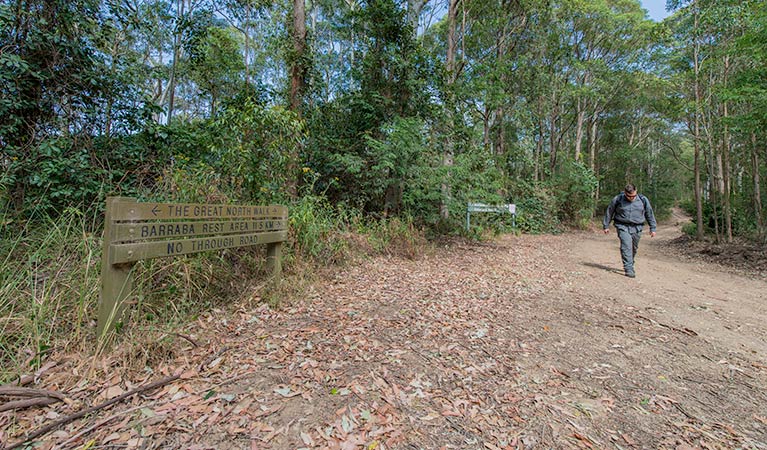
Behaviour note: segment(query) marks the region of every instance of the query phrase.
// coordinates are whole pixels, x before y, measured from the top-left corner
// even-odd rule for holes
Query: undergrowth
[[[0,254],[6,255],[0,262],[0,368],[0,378],[5,379],[17,371],[36,367],[54,348],[69,347],[89,338],[89,322],[98,297],[99,277],[98,266],[100,254],[99,239],[87,230],[89,225],[79,210],[69,209],[56,220],[46,219],[33,228],[15,229],[6,222],[0,230]],[[67,330],[66,339],[61,339],[61,330]]]
[[[141,369],[173,355],[174,330],[212,309],[225,309],[233,305],[248,306],[263,302],[275,306],[301,298],[307,287],[323,267],[351,264],[358,259],[378,255],[393,255],[416,259],[428,247],[424,235],[409,218],[367,219],[354,209],[332,206],[321,197],[308,195],[300,199],[289,208],[290,226],[289,241],[283,251],[283,282],[277,287],[270,285],[265,270],[265,246],[246,247],[183,257],[148,260],[137,263],[134,270],[134,287],[128,307],[127,325],[117,336],[121,355],[126,355],[121,365]],[[94,355],[98,353],[95,336],[100,284],[100,269],[102,248],[101,227],[96,218],[87,216],[77,209],[69,209],[57,218],[47,218],[21,227],[7,221],[0,221],[0,297],[0,383],[36,370],[51,353]]]

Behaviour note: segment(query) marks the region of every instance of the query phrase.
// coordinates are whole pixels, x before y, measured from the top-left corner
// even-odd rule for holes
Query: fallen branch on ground
[[[58,392],[40,389],[27,388],[14,386],[0,386],[0,396],[25,397],[46,397],[60,400],[64,400],[65,396]]]
[[[115,419],[140,409],[147,407],[146,405],[140,405],[129,409],[118,412],[107,418],[79,432],[65,441],[61,445],[62,447],[72,443],[84,435],[106,424]]]
[[[21,400],[15,400],[9,401],[0,405],[0,412],[22,409],[37,406],[45,406],[65,399],[64,395],[58,392],[39,389],[34,389],[10,385],[0,386],[0,397],[4,396],[9,397],[27,397],[27,399]]]
[[[37,397],[35,398],[21,400],[11,401],[1,404],[0,405],[0,412],[23,409],[31,407],[40,406],[45,406],[60,401],[56,399],[48,397]]]
[[[167,377],[132,390],[100,404],[65,417],[45,426],[38,430],[28,435],[22,440],[5,448],[5,450],[12,450],[21,446],[64,425],[65,425],[94,412],[101,410],[137,394],[145,392],[168,384],[180,378],[180,374]]]
[[[688,328],[679,328],[659,322],[641,315],[636,315],[636,317],[647,321],[654,325],[666,328],[675,331],[692,336],[698,336],[698,333]]]
[[[200,365],[198,370],[201,372],[205,370],[211,363],[228,351],[233,347],[226,346],[218,352],[212,355],[202,363]]]
[[[181,371],[179,374],[170,376],[131,390],[100,404],[65,417],[45,426],[38,430],[28,435],[21,441],[4,448],[0,447],[3,450],[12,450],[21,446],[64,425],[65,425],[85,416],[108,407],[133,396],[168,384],[181,378]],[[213,361],[224,353],[231,349],[231,347],[225,347],[207,359],[199,367],[201,372]]]

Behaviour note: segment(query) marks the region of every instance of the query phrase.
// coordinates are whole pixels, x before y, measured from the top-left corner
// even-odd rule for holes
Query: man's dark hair
[[[636,191],[636,187],[632,184],[627,184],[624,189],[624,192],[628,193],[632,193]]]

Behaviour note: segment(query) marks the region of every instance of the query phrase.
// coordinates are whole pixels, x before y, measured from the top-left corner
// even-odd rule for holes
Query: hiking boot
[[[630,278],[635,278],[636,276],[635,272],[633,271],[627,271],[626,270],[625,275]]]

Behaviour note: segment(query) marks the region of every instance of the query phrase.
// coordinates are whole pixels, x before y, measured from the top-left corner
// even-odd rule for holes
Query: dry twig
[[[25,444],[62,426],[72,422],[91,413],[101,410],[137,394],[145,392],[168,384],[180,378],[180,375],[173,375],[134,389],[107,401],[100,404],[67,416],[47,425],[32,433],[26,436],[23,440],[9,446],[4,450],[11,450],[20,447]]]
[[[0,386],[0,396],[23,397],[43,397],[56,399],[64,401],[65,396],[58,392],[40,389],[27,388],[14,386]]]
[[[23,409],[31,407],[40,406],[45,406],[60,401],[56,399],[48,397],[38,397],[22,400],[11,401],[1,404],[0,405],[0,412]]]

